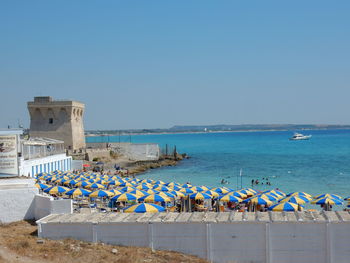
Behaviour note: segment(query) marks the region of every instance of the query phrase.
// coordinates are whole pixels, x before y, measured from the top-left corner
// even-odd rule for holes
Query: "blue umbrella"
[[[123,209],[124,212],[129,213],[133,212],[136,213],[142,213],[149,212],[149,213],[164,212],[165,210],[165,208],[161,206],[155,204],[149,203],[141,203],[143,204],[139,204],[133,205]]]

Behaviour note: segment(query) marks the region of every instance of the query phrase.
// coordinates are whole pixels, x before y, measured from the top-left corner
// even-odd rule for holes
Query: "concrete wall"
[[[73,209],[72,200],[70,199],[55,200],[54,198],[50,196],[36,195],[35,198],[34,214],[34,218],[37,220],[51,214],[68,214],[73,213]]]
[[[160,155],[160,149],[158,144],[147,143],[143,144],[125,143],[111,143],[111,147],[113,151],[126,157],[130,159],[130,160],[141,161],[147,161],[158,160]]]
[[[99,158],[103,157],[106,158],[110,158],[110,150],[108,149],[86,149],[86,152],[85,159],[89,161],[93,161],[94,158]]]
[[[35,205],[34,198],[37,193],[38,195],[38,189],[34,186],[35,182],[33,179],[0,179],[0,222],[7,223],[21,220],[26,219],[34,219],[34,213]]]
[[[173,220],[172,223],[160,222],[156,220],[147,220],[152,214],[137,215],[113,214],[99,214],[87,216],[75,214],[60,217],[52,215],[39,221],[39,236],[52,239],[75,238],[81,240],[106,243],[119,245],[149,247],[161,250],[171,250],[199,256],[213,262],[258,263],[350,263],[350,221],[345,222],[341,220],[335,221],[311,222],[272,222],[246,221],[228,222],[197,222]],[[170,213],[161,213],[160,217],[175,217]],[[184,214],[180,214],[177,218],[194,217]]]
[[[72,157],[68,156],[65,155],[67,154],[56,154],[58,155],[54,155],[41,158],[27,160],[23,160],[23,158],[20,162],[19,173],[22,176],[26,176],[33,177],[37,174],[42,172],[46,172],[48,173],[57,170],[66,171],[71,170],[72,164]]]

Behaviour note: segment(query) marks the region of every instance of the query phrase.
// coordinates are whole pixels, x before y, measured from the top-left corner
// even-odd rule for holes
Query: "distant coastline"
[[[196,126],[175,126],[171,128],[167,129],[141,129],[119,130],[89,130],[85,132],[85,137],[112,136],[118,136],[141,135],[151,135],[174,134],[193,134],[216,133],[221,133],[244,132],[262,132],[285,131],[289,131],[293,132],[297,131],[324,130],[350,130],[350,125],[298,125],[288,124],[286,125],[214,125],[202,126],[204,125]]]

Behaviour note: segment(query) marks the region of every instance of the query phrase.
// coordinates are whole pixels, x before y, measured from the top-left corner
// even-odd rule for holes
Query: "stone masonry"
[[[46,96],[48,97],[35,97],[33,101],[28,102],[28,108],[30,115],[30,137],[45,137],[64,141],[66,149],[73,150],[77,150],[85,148],[85,139],[83,121],[83,116],[85,105],[82,103],[76,101],[60,100],[53,100],[52,97]]]

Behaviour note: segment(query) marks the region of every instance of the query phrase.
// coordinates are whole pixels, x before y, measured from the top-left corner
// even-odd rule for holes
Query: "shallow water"
[[[303,134],[312,134],[312,139],[305,141],[290,141],[289,137],[293,135],[291,131],[255,132],[211,133],[191,134],[142,135],[132,136],[131,141],[136,143],[145,142],[159,143],[163,148],[165,144],[176,145],[178,152],[187,153],[191,158],[181,162],[175,167],[167,167],[148,171],[139,177],[167,181],[176,181],[181,183],[190,182],[196,185],[220,186],[223,178],[229,182],[226,186],[233,188],[250,187],[253,179],[257,179],[265,184],[254,185],[254,189],[260,190],[278,188],[286,192],[303,191],[315,195],[321,193],[335,193],[344,197],[350,195],[350,130],[316,130],[314,131],[303,131]],[[114,142],[130,140],[129,136],[112,136],[108,137],[88,137],[87,142],[105,141]],[[266,178],[272,185],[266,186]],[[242,177],[238,176],[242,168]]]

